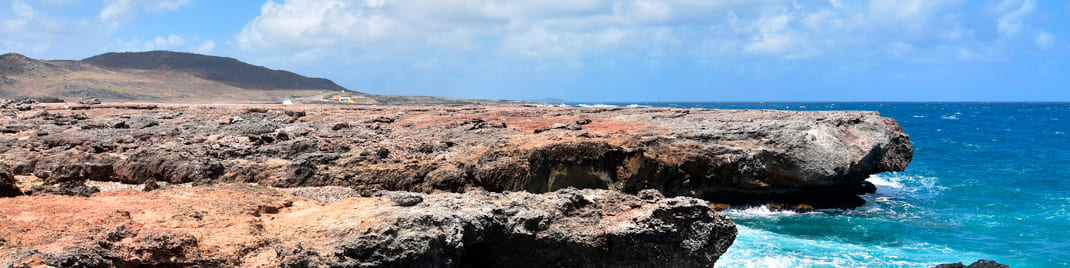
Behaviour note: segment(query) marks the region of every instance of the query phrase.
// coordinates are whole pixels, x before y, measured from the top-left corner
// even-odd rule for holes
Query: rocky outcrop
[[[259,186],[232,184],[186,188],[176,187],[149,192],[113,191],[98,193],[90,198],[52,195],[0,198],[0,267],[48,265],[59,267],[215,266],[272,267],[447,267],[472,266],[549,267],[711,267],[732,243],[737,230],[727,217],[710,209],[707,202],[692,198],[666,198],[651,189],[632,196],[615,191],[564,189],[542,195],[523,192],[494,193],[485,191],[430,194],[399,192],[380,192],[371,197],[350,198],[327,204]]]
[[[999,263],[995,261],[989,260],[985,260],[981,259],[967,266],[962,264],[961,262],[956,263],[952,263],[940,264],[934,267],[937,268],[1009,268],[1009,266],[1004,264]]]
[[[18,188],[17,182],[11,174],[7,166],[0,165],[0,198],[5,197],[10,197],[22,195],[23,193],[20,188]]]
[[[7,130],[0,134],[0,164],[9,164],[17,175],[35,175],[48,185],[81,180],[114,181],[137,184],[149,181],[206,184],[229,182],[249,182],[275,187],[338,186],[353,188],[366,195],[382,190],[425,192],[470,190],[547,192],[568,187],[612,189],[634,194],[643,189],[657,189],[670,196],[693,196],[720,203],[774,202],[788,205],[807,204],[816,207],[850,207],[862,204],[856,195],[873,189],[863,179],[874,173],[903,170],[913,157],[909,137],[893,120],[872,112],[846,111],[817,112],[646,108],[543,108],[512,106],[406,106],[382,107],[319,106],[162,105],[102,105],[69,107],[52,104],[36,104],[25,110],[3,110],[0,125]]]

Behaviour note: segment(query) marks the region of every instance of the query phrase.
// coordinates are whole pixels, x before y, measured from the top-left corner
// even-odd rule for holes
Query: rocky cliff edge
[[[149,192],[127,190],[98,193],[89,198],[53,195],[0,198],[0,266],[9,267],[49,265],[59,267],[217,266],[274,267],[542,267],[573,266],[590,267],[711,267],[731,244],[737,231],[728,218],[710,209],[705,201],[692,198],[666,198],[651,189],[636,196],[608,190],[579,190],[571,188],[543,194],[473,191],[465,193],[422,194],[405,192],[380,192],[371,197],[350,198],[327,204],[264,187],[239,184],[198,187],[177,187]]]
[[[46,187],[87,180],[141,184],[149,181],[202,184],[248,182],[274,187],[335,186],[351,187],[367,195],[380,190],[424,192],[460,192],[470,190],[547,192],[568,187],[612,189],[634,194],[643,189],[657,189],[670,196],[693,196],[720,203],[740,204],[770,202],[812,205],[816,207],[850,207],[862,204],[857,195],[874,189],[864,179],[875,173],[903,170],[913,157],[910,139],[894,121],[875,112],[849,111],[804,112],[796,111],[594,108],[540,108],[513,106],[403,106],[389,107],[189,105],[117,105],[67,106],[56,104],[30,106],[12,104],[0,111],[0,164],[11,166],[11,171],[29,185]]]

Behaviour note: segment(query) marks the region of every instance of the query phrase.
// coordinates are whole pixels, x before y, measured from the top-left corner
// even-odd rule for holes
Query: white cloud
[[[829,0],[830,4],[835,8],[842,8],[843,6],[841,0]]]
[[[50,55],[63,56],[70,55],[83,48],[65,48],[60,46],[68,44],[92,42],[98,38],[92,34],[93,25],[86,20],[75,20],[54,16],[40,12],[29,3],[22,1],[12,1],[10,7],[11,13],[6,13],[0,8],[0,35],[3,39],[0,43],[0,51],[18,52],[32,56],[37,55]]]
[[[37,3],[41,3],[51,5],[68,5],[79,4],[83,2],[83,0],[36,0],[33,2]]]
[[[1045,50],[1053,48],[1056,42],[1055,37],[1051,34],[1044,31],[1039,31],[1034,41],[1037,48]]]
[[[888,52],[894,57],[902,57],[909,54],[913,50],[913,46],[907,43],[899,41],[896,41],[888,45]]]
[[[1005,0],[999,4],[1001,9],[1010,9],[997,20],[997,31],[1003,36],[1012,36],[1018,33],[1022,28],[1024,23],[1023,19],[1034,11],[1035,7],[1035,3],[1031,0]]]
[[[774,0],[757,2],[742,0],[711,1],[689,0],[466,0],[447,1],[427,0],[283,0],[264,3],[259,16],[247,23],[233,41],[242,50],[278,58],[302,58],[337,51],[381,57],[411,55],[413,51],[429,51],[493,53],[490,57],[529,59],[560,59],[568,62],[609,51],[626,51],[628,55],[666,55],[666,51],[705,57],[752,57],[782,59],[801,59],[835,55],[882,55],[896,58],[931,57],[950,59],[980,59],[998,52],[1008,38],[1030,39],[1016,34],[1034,29],[1028,22],[1037,7],[1033,0],[1006,0],[992,5],[995,16],[970,8],[968,0],[926,0],[816,1]],[[1000,40],[984,37],[994,24]]]
[[[165,38],[161,36],[157,36],[155,39],[145,42],[143,49],[146,50],[153,50],[170,49],[184,46],[186,43],[185,38],[173,34]]]
[[[968,49],[964,48],[960,48],[958,51],[958,58],[962,60],[975,60],[980,59],[980,56],[974,52]]]
[[[98,19],[102,21],[110,21],[133,12],[134,8],[131,0],[119,0],[115,1],[110,1],[101,11],[98,15]]]
[[[50,14],[49,11],[55,11],[73,5],[83,4],[84,0],[40,0],[34,1],[17,0],[10,2],[9,9],[0,6],[0,52],[17,52],[33,57],[47,59],[76,59],[110,51],[135,51],[161,49],[185,51],[213,51],[216,45],[210,41],[176,35],[164,35],[147,39],[133,39],[126,41],[114,38],[114,33],[125,23],[134,18],[141,12],[164,12],[177,9],[189,4],[191,0],[106,0],[99,13],[91,13],[82,18],[69,15]]]
[[[474,0],[454,1],[417,0],[401,1],[324,1],[288,0],[281,3],[270,1],[262,6],[260,16],[248,23],[235,40],[240,47],[249,50],[290,49],[292,53],[325,46],[333,47],[371,49],[385,47],[392,49],[428,47],[470,50],[483,49],[490,45],[500,45],[492,49],[514,56],[538,58],[543,57],[572,57],[594,50],[631,45],[632,38],[653,40],[651,35],[669,26],[672,20],[700,18],[701,9],[690,11],[689,7],[711,8],[728,5],[685,0],[665,1],[531,0],[509,1]]]
[[[133,19],[137,15],[139,11],[160,12],[176,10],[190,3],[190,0],[105,0],[105,7],[98,13],[97,18],[99,21],[107,24],[114,30],[121,24],[125,23]]]
[[[36,12],[34,8],[28,4],[21,1],[15,1],[10,4],[15,16],[23,18],[33,18]]]
[[[189,38],[174,34],[163,36],[158,36],[144,41],[136,38],[126,41],[120,40],[116,41],[116,46],[105,47],[105,51],[141,51],[164,50],[189,52],[203,54],[212,54],[216,49],[216,43],[212,40],[202,40],[196,37]]]
[[[190,0],[164,0],[150,1],[140,0],[147,10],[154,11],[169,11],[176,10],[190,3]]]
[[[754,32],[749,42],[743,46],[743,51],[748,53],[776,55],[784,53],[795,46],[802,43],[798,36],[791,33],[788,28],[788,24],[792,22],[794,18],[789,14],[775,14],[777,15],[763,16],[751,26],[751,31]]]
[[[215,42],[210,40],[203,42],[199,45],[191,49],[191,52],[202,54],[210,54],[214,51],[215,47]]]

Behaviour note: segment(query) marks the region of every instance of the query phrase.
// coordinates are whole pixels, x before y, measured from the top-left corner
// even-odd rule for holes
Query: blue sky
[[[560,98],[581,101],[1070,101],[1070,1],[1011,0],[871,0],[867,1],[642,0],[614,1],[590,0],[355,0],[246,0],[224,1],[188,0],[0,0],[0,52],[17,52],[39,59],[78,59],[113,51],[175,50],[232,57],[255,64],[333,80],[350,89],[379,94],[426,95],[460,98],[517,99]]]

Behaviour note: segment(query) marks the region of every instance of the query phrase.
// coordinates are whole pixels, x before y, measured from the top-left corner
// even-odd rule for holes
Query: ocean
[[[725,212],[738,226],[739,234],[734,244],[717,263],[716,267],[932,267],[939,263],[958,262],[969,264],[979,259],[995,260],[1013,267],[1069,267],[1070,261],[1070,150],[1070,103],[624,103],[611,104],[663,107],[726,109],[833,110],[870,110],[895,119],[911,137],[915,151],[913,161],[905,171],[873,175],[868,180],[878,187],[877,193],[862,196],[869,203],[855,210],[823,210],[811,213],[773,212],[764,208],[732,209]]]

